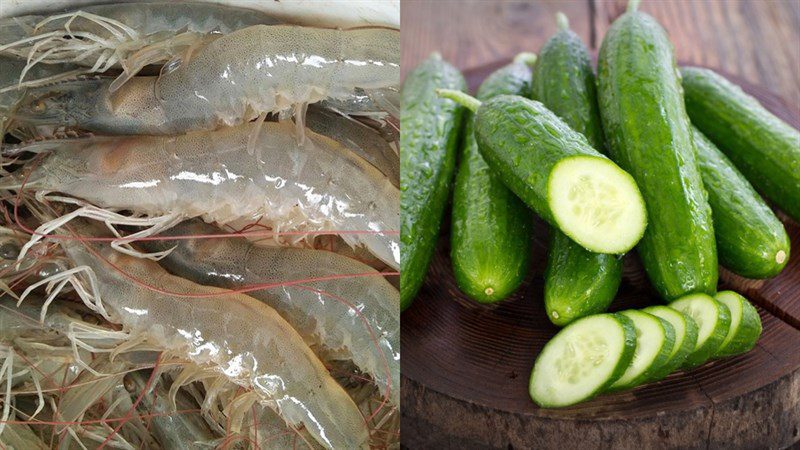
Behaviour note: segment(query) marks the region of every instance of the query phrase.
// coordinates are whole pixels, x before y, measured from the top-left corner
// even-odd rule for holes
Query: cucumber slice
[[[630,318],[634,325],[636,334],[636,347],[634,356],[630,365],[622,376],[610,386],[610,390],[616,391],[634,387],[653,380],[660,374],[663,367],[670,357],[675,341],[675,330],[669,322],[658,317],[638,310],[627,310],[618,314]]]
[[[638,242],[642,235],[646,225],[645,206],[634,179],[610,160],[604,158],[589,156],[575,156],[563,159],[555,165],[548,178],[548,203],[557,224],[563,232],[585,248],[615,254],[623,253],[629,249],[631,242]]]
[[[547,343],[537,358],[530,378],[529,393],[533,401],[539,406],[552,408],[569,406],[588,399],[601,392],[622,375],[630,363],[636,347],[636,334],[632,321],[624,316],[616,314],[599,314],[577,320],[563,329]]]
[[[761,334],[762,330],[762,326],[760,317],[757,311],[750,302],[738,293],[731,291],[721,291],[715,297],[716,300],[726,305],[729,309],[731,317],[731,321],[730,328],[726,337],[717,351],[714,356],[718,357],[738,355],[746,352],[753,348]]]
[[[697,341],[699,328],[692,318],[676,310],[666,306],[658,305],[643,309],[643,311],[649,313],[667,321],[672,325],[675,332],[675,343],[669,359],[659,374],[659,378],[665,377],[682,366],[686,359],[693,351]]]
[[[699,327],[698,336],[694,351],[688,356],[682,367],[686,369],[698,366],[707,361],[720,347],[728,333],[731,321],[730,311],[726,305],[705,294],[690,294],[672,302],[669,306],[685,314],[693,319]]]

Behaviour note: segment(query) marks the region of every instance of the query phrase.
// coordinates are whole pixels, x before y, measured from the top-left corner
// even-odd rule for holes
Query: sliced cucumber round
[[[619,254],[627,252],[643,235],[646,225],[646,211],[641,195],[634,179],[610,160],[600,157],[582,155],[565,158],[555,165],[549,176],[547,189],[549,206],[560,229],[576,242],[588,250],[602,253]]]
[[[727,335],[714,356],[719,357],[736,355],[747,352],[754,347],[762,331],[762,325],[760,317],[756,309],[751,303],[738,293],[731,291],[720,291],[714,298],[728,307],[731,317],[730,327]]]
[[[540,406],[552,408],[569,406],[586,400],[603,391],[622,375],[630,363],[634,353],[636,344],[636,334],[632,321],[624,316],[616,314],[599,314],[580,319],[565,327],[548,342],[537,358],[530,378],[529,393],[533,401]]]
[[[697,341],[699,328],[692,318],[676,310],[666,306],[658,305],[643,309],[643,311],[649,313],[667,321],[672,325],[675,332],[675,343],[669,359],[660,372],[658,378],[665,377],[682,366],[686,359],[693,351]]]
[[[698,336],[694,351],[687,357],[682,367],[688,369],[702,364],[714,355],[724,341],[730,327],[731,319],[728,307],[724,304],[705,294],[690,294],[674,301],[668,306],[685,314],[693,319],[699,327]]]
[[[611,385],[609,390],[616,391],[634,387],[647,382],[652,381],[658,377],[665,363],[669,360],[675,341],[675,331],[669,322],[658,317],[638,310],[627,310],[618,314],[630,318],[634,325],[636,334],[636,347],[633,359],[623,375]]]

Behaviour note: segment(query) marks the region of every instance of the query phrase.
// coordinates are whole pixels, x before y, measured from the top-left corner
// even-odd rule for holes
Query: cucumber
[[[634,356],[631,363],[621,377],[609,387],[609,390],[616,391],[631,388],[647,382],[661,378],[661,374],[664,367],[669,360],[675,343],[675,332],[670,322],[648,313],[636,310],[627,310],[618,314],[628,317],[634,324],[636,335],[636,347]]]
[[[682,69],[684,96],[687,111],[693,123],[725,153],[755,188],[796,221],[800,223],[800,132],[765,109],[759,102],[723,77],[708,69],[688,67]]]
[[[685,110],[671,45],[664,30],[652,17],[635,10],[637,2],[631,1],[628,12],[619,17],[608,30],[600,49],[598,63],[598,89],[601,118],[612,158],[636,179],[647,206],[648,227],[637,249],[650,280],[654,287],[664,299],[671,300],[690,293],[715,293],[718,276],[717,258],[711,212],[696,161],[692,132]]]
[[[404,131],[401,135],[401,260],[401,309],[405,310],[412,302],[425,277],[436,243],[452,181],[463,110],[457,103],[437,97],[435,90],[439,88],[466,89],[466,82],[460,73],[437,54],[433,55],[408,74],[402,89],[402,105],[401,120]]]
[[[505,298],[518,288],[529,268],[532,228],[532,216],[525,205],[493,174],[480,154],[473,132],[473,120],[470,115],[466,122],[453,196],[451,244],[451,259],[456,280],[460,290],[473,300],[483,303],[491,303]],[[496,71],[485,80],[478,91],[478,98],[487,99],[497,95],[512,94],[526,95],[530,92],[531,72],[530,66],[537,56],[530,54],[521,54],[510,64]]]
[[[746,352],[752,349],[755,345],[762,332],[762,325],[760,317],[757,311],[753,305],[738,293],[731,291],[721,291],[715,296],[716,300],[726,305],[729,309],[731,316],[731,320],[730,329],[726,337],[715,354],[718,357],[738,355]]]
[[[709,195],[709,201],[712,211],[719,261],[721,265],[742,276],[749,278],[768,278],[777,275],[788,263],[790,248],[790,242],[784,226],[747,181],[723,153],[698,130],[694,128],[694,137],[698,161],[704,185]]]
[[[726,305],[705,294],[690,294],[672,302],[668,306],[692,318],[698,326],[698,337],[693,351],[686,359],[682,367],[688,369],[702,364],[712,357],[720,348],[728,333],[731,322],[730,311]]]
[[[557,18],[559,29],[543,46],[534,70],[532,98],[539,101],[558,116],[574,130],[584,135],[594,149],[603,150],[603,137],[597,102],[595,80],[588,51],[578,36],[570,30],[565,14],[558,13]],[[563,326],[578,318],[605,311],[613,300],[621,281],[622,265],[621,259],[614,255],[589,252],[556,229],[552,229],[544,285],[544,302],[548,317],[556,325]]]
[[[672,325],[675,332],[675,343],[669,358],[656,378],[661,378],[665,377],[682,366],[686,359],[694,350],[698,337],[698,327],[692,318],[676,310],[666,306],[659,305],[645,308],[642,311],[659,317],[667,321]]]
[[[440,90],[440,95],[456,100],[477,113],[475,121],[476,136],[482,156],[492,169],[508,187],[542,218],[588,250],[595,252],[619,254],[627,252],[639,241],[646,225],[646,215],[643,201],[633,178],[611,161],[591,147],[583,136],[576,132],[540,103],[517,96],[497,96],[483,103],[461,92],[449,90]]]
[[[632,321],[626,317],[616,314],[599,314],[577,320],[558,332],[545,346],[537,358],[533,368],[529,384],[529,395],[538,406],[552,408],[569,406],[591,398],[604,390],[622,375],[631,362],[636,346],[636,334]]]

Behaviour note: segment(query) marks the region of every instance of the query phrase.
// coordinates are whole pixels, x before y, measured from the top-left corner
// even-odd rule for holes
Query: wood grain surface
[[[556,28],[553,14],[562,10],[569,18],[572,29],[596,52],[611,22],[623,12],[628,0],[495,1],[480,0],[401,0],[402,51],[401,68],[403,76],[433,51],[439,51],[443,57],[463,70],[474,68],[512,57],[522,51],[537,51]],[[757,85],[769,87],[795,109],[800,109],[800,0],[643,0],[640,9],[654,16],[667,30],[674,45],[676,57],[681,61],[716,68]]]
[[[468,301],[457,289],[449,257],[449,227],[446,223],[427,278],[414,304],[402,316],[403,377],[401,381],[403,446],[410,449],[458,449],[683,448],[727,449],[744,448],[783,448],[800,443],[800,325],[800,226],[783,217],[793,243],[789,265],[781,275],[769,281],[746,280],[724,272],[720,288],[741,291],[755,302],[765,329],[755,349],[745,355],[713,361],[691,371],[672,374],[664,380],[560,410],[539,409],[527,396],[528,379],[536,356],[557,330],[546,317],[542,296],[547,227],[539,220],[532,249],[534,266],[530,277],[512,297],[490,309]],[[635,254],[626,256],[622,287],[610,310],[615,311],[661,303],[649,285]],[[730,75],[730,78],[795,127],[800,128],[800,113],[768,90]],[[473,90],[486,75],[505,62],[464,72]]]

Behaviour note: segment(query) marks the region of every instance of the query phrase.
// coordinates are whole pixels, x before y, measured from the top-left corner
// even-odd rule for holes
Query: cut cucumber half
[[[563,159],[555,165],[548,178],[548,200],[549,206],[560,229],[573,240],[588,250],[599,253],[621,254],[631,249],[641,238],[646,226],[646,211],[640,192],[633,178],[611,161],[602,157],[588,156],[575,156]]]
[[[630,363],[636,346],[636,334],[632,321],[626,317],[616,314],[599,314],[580,319],[565,327],[547,343],[537,358],[530,378],[529,395],[538,406],[552,408],[569,406],[586,400],[601,392],[622,375]]]
[[[682,366],[686,359],[694,350],[698,336],[698,327],[692,318],[676,310],[666,306],[658,305],[643,309],[643,311],[651,314],[665,320],[671,324],[675,332],[675,343],[669,359],[660,372],[658,378],[665,377]]]
[[[669,322],[658,317],[638,310],[627,310],[618,314],[630,318],[634,325],[636,334],[636,347],[632,362],[621,377],[611,385],[609,390],[616,391],[634,387],[653,380],[659,375],[665,363],[669,360],[675,341],[675,331]]]
[[[728,307],[731,317],[730,327],[727,335],[714,356],[719,357],[737,355],[748,351],[754,347],[762,331],[762,326],[760,317],[756,309],[751,303],[738,293],[731,291],[720,291],[714,298]]]
[[[724,304],[705,294],[690,294],[674,301],[668,306],[685,314],[693,319],[698,326],[698,337],[694,350],[686,359],[682,367],[688,369],[702,364],[714,355],[724,341],[730,327],[731,319],[728,307]]]

